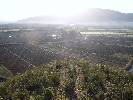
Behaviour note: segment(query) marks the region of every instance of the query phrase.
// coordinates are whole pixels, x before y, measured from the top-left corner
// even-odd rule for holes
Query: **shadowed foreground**
[[[104,100],[102,99],[111,100],[132,100],[133,96],[133,75],[130,73],[124,70],[107,66],[97,65],[99,66],[94,66],[83,60],[70,60],[64,59],[66,60],[55,61],[50,63],[46,65],[41,65],[43,66],[30,70],[26,71],[24,74],[16,76],[8,80],[0,86],[0,96],[1,100],[54,100],[90,100]]]

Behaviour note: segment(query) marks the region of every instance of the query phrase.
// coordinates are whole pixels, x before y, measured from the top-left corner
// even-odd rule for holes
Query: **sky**
[[[96,8],[109,9],[126,13],[133,13],[133,0],[0,0],[0,21],[15,21],[26,18],[36,16],[47,15],[62,16],[70,16],[76,14],[85,10],[85,9],[92,8]]]

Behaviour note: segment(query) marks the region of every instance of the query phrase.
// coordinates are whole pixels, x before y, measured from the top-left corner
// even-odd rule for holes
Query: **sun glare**
[[[73,16],[83,11],[85,8],[86,7],[82,6],[81,2],[79,2],[75,0],[71,1],[71,0],[64,1],[62,0],[58,0],[58,2],[55,1],[52,5],[51,3],[51,7],[53,8],[49,9],[48,8],[48,12],[49,12],[53,15],[61,17],[66,17]]]
[[[92,8],[97,8],[110,9],[118,11],[132,12],[133,10],[131,4],[132,6],[132,4],[131,0],[130,1],[130,3],[126,2],[129,0],[123,1],[125,0],[121,1],[111,0],[112,1],[102,0],[0,0],[1,1],[0,6],[0,11],[1,13],[0,20],[19,20],[25,18],[37,16],[47,15],[51,15],[63,17],[67,17],[70,16],[70,17],[79,13],[85,10],[85,9]]]
[[[36,16],[47,15],[51,15],[61,17],[67,17],[71,16],[70,17],[75,15],[79,13],[80,12],[82,12],[85,8],[84,0],[82,2],[78,0],[28,0],[25,2],[21,1],[19,2],[16,0],[16,1],[18,5],[13,6],[12,8],[15,14],[16,13],[18,17],[19,15],[21,20],[21,17],[26,17],[24,18]],[[88,4],[87,4],[88,6],[90,5]],[[17,8],[19,9],[16,9]]]

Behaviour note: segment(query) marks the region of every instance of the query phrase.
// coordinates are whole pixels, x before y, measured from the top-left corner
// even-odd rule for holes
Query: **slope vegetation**
[[[41,67],[36,68],[26,71],[24,74],[16,76],[10,79],[4,83],[0,86],[0,98],[3,100],[54,100],[102,100],[106,99],[107,100],[132,100],[133,96],[133,75],[130,73],[120,69],[107,66],[98,65],[92,66],[89,62],[82,60],[78,60],[72,59],[74,60],[63,59],[65,60],[55,61],[50,63],[46,65],[42,65]]]

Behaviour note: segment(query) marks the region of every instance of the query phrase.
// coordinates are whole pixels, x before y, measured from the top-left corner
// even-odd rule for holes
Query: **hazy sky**
[[[99,8],[110,9],[119,11],[124,12],[132,12],[133,14],[133,0],[0,0],[0,20],[14,21],[17,20],[33,16],[46,15],[66,16],[73,15],[88,8]]]

